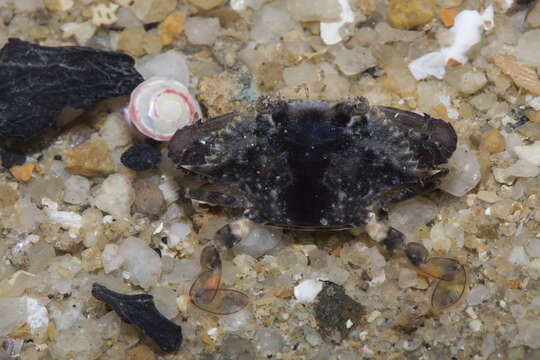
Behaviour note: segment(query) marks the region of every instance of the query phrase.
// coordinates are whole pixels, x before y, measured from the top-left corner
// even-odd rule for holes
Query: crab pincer
[[[235,313],[245,308],[249,302],[247,295],[237,290],[221,288],[220,286],[222,278],[222,263],[219,253],[214,245],[208,245],[203,250],[200,257],[201,271],[190,288],[189,294],[191,299],[191,303],[202,310],[218,315],[226,315]]]

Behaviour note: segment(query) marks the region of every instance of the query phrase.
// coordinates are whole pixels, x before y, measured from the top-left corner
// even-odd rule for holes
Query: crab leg
[[[183,189],[183,193],[185,197],[193,200],[206,203],[217,206],[223,206],[233,208],[245,208],[245,201],[243,198],[216,191],[212,191],[201,189],[186,188]]]
[[[230,223],[224,226],[217,231],[215,235],[214,242],[218,248],[225,250],[230,249],[243,240],[248,236],[252,229],[254,222],[246,218],[241,218]]]
[[[443,257],[428,257],[428,250],[422,245],[415,242],[405,244],[405,238],[404,234],[394,228],[377,222],[374,212],[367,215],[366,230],[369,236],[380,244],[389,252],[393,254],[403,252],[409,260],[412,265],[420,272],[437,279],[432,295],[431,303],[434,310],[443,310],[457,304],[464,296],[468,287],[467,280],[467,273],[465,267],[455,259]]]

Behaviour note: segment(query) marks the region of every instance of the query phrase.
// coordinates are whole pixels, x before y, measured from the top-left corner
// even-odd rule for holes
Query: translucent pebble
[[[185,20],[184,31],[186,36],[189,42],[196,45],[212,45],[215,41],[220,30],[219,20],[216,18],[190,17]]]
[[[64,202],[72,204],[82,204],[86,202],[88,198],[88,194],[90,189],[90,184],[87,178],[77,175],[72,175],[65,181]]]
[[[119,249],[118,245],[114,244],[107,244],[104,249],[102,253],[102,262],[105,273],[107,274],[117,269],[121,266],[124,261],[123,257],[119,253]]]
[[[272,2],[264,6],[253,15],[253,26],[250,33],[250,38],[256,41],[265,43],[268,42],[279,41],[284,34],[300,28],[300,27],[290,16],[286,8],[285,2]]]
[[[518,264],[525,265],[529,263],[529,260],[527,256],[523,247],[524,246],[514,246],[510,253],[508,258],[510,262],[512,262]]]
[[[540,239],[531,239],[528,243],[526,247],[527,254],[532,257],[539,258],[540,258]]]
[[[300,302],[305,303],[312,303],[322,289],[323,285],[322,281],[316,280],[311,279],[309,280],[304,280],[294,288],[294,295],[296,299]]]
[[[131,206],[134,200],[135,194],[130,181],[126,175],[120,174],[113,174],[106,178],[98,190],[94,199],[94,205],[99,209],[110,214],[115,217],[120,218],[129,217]]]
[[[171,319],[177,316],[178,312],[179,312],[176,305],[176,293],[172,290],[168,288],[162,287],[157,287],[152,290],[151,294],[154,298],[155,305],[159,312],[163,314],[167,319]]]
[[[134,237],[130,237],[122,242],[119,249],[119,253],[125,260],[126,265],[132,279],[142,287],[147,288],[156,283],[161,273],[161,260],[158,254],[140,239]]]
[[[448,175],[442,179],[440,189],[457,197],[463,196],[475,187],[481,179],[480,167],[474,151],[470,151],[466,145],[460,145],[449,160],[448,167],[450,171]]]
[[[302,63],[296,66],[285,68],[283,72],[283,77],[285,81],[288,86],[296,86],[304,84],[309,84],[316,81],[318,77],[317,74],[317,69],[315,66],[305,62]]]
[[[478,285],[471,289],[471,290],[468,295],[467,301],[470,306],[480,305],[483,301],[487,299],[489,295],[487,287],[483,285]]]
[[[438,208],[432,201],[418,197],[399,203],[390,209],[389,216],[389,225],[401,231],[411,231],[416,226],[420,224],[425,224],[434,219],[438,214]]]
[[[233,249],[236,254],[244,253],[256,258],[261,256],[278,245],[282,235],[282,230],[280,229],[267,227],[256,225],[251,230],[248,236],[236,246]]]
[[[190,78],[190,72],[187,66],[186,59],[183,53],[175,50],[170,50],[163,53],[155,55],[146,56],[140,59],[136,67],[136,68],[146,80],[153,76],[173,78],[184,84],[189,84]]]
[[[343,47],[334,53],[335,58],[335,62],[343,73],[348,76],[355,75],[360,73],[370,68],[375,66],[377,62],[370,49],[358,46],[350,50]]]
[[[340,19],[341,7],[337,1],[333,0],[289,0],[287,3],[287,9],[291,17],[299,21],[337,21]]]

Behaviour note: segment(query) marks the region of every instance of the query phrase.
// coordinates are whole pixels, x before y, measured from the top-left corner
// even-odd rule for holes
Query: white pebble
[[[299,302],[306,303],[312,303],[315,299],[323,287],[323,283],[318,280],[309,279],[311,280],[304,280],[294,288],[294,295]]]
[[[527,256],[523,247],[524,246],[515,246],[511,251],[508,259],[509,259],[510,262],[522,265],[525,265],[529,263],[529,260]]]
[[[77,175],[71,175],[65,182],[65,188],[64,195],[63,199],[66,203],[79,205],[84,203],[87,201],[88,195],[90,188],[90,184],[87,178]]]
[[[540,141],[535,141],[532,145],[517,146],[513,149],[520,159],[525,160],[532,164],[536,166],[540,166]]]
[[[480,167],[474,151],[470,151],[466,145],[460,145],[449,160],[448,163],[448,167],[450,171],[448,175],[442,179],[440,189],[457,197],[461,197],[471,190],[476,187],[481,178]]]
[[[131,206],[134,200],[135,194],[130,181],[126,175],[120,174],[114,174],[107,177],[100,187],[93,201],[95,206],[102,211],[110,213],[113,217],[120,218],[129,217]]]
[[[221,28],[220,29],[219,20],[216,18],[190,17],[185,20],[184,32],[189,42],[196,45],[212,45],[215,41]]]
[[[107,244],[104,249],[101,256],[102,258],[102,262],[105,274],[107,274],[117,269],[122,265],[124,261],[123,257],[119,253],[119,249],[118,245],[114,244]]]
[[[69,38],[73,36],[79,45],[86,45],[89,40],[93,37],[97,29],[97,28],[90,20],[85,22],[79,23],[72,22],[63,24],[60,29],[63,31],[63,39]]]
[[[170,50],[163,53],[144,57],[140,59],[136,66],[137,69],[146,80],[154,76],[172,78],[179,81],[183,84],[187,85],[190,81],[190,72],[187,66],[186,59],[183,53],[175,50]]]
[[[123,241],[119,248],[119,253],[124,259],[127,266],[127,270],[132,278],[143,288],[148,288],[156,283],[161,273],[161,260],[158,254],[140,239],[134,237],[130,237]]]
[[[482,322],[480,320],[476,319],[475,320],[471,320],[469,323],[470,328],[475,332],[477,332],[481,330],[482,326]]]
[[[342,41],[343,39],[339,31],[341,27],[347,23],[353,23],[354,19],[354,14],[347,0],[338,0],[341,7],[340,20],[333,22],[320,22],[320,34],[321,38],[326,45],[333,45],[338,43]]]
[[[236,246],[233,249],[235,254],[245,253],[255,258],[257,258],[263,255],[270,250],[277,246],[282,236],[282,229],[272,228],[258,225],[252,226],[252,228],[248,236]]]

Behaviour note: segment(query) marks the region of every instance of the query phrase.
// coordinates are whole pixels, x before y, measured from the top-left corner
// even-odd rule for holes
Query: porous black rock
[[[158,149],[151,145],[147,144],[136,144],[131,147],[122,154],[120,159],[123,165],[133,170],[138,171],[142,171],[149,170],[159,162],[161,158],[161,153]]]
[[[323,281],[323,288],[316,298],[316,305],[314,306],[315,318],[319,327],[319,331],[325,341],[339,344],[365,316],[365,307],[347,295],[343,287],[335,283],[328,281]]]
[[[66,106],[81,109],[87,108],[106,98],[130,94],[135,87],[144,80],[134,67],[134,59],[128,55],[124,54],[99,50],[87,47],[72,46],[56,47],[45,47],[10,37],[8,42],[0,51],[0,137],[24,140],[38,135],[51,126]]]
[[[9,169],[14,166],[24,164],[26,160],[26,155],[17,151],[11,150],[2,149],[0,152],[2,167]]]
[[[182,342],[182,330],[180,326],[169,320],[160,313],[155,306],[152,295],[142,294],[127,295],[113,291],[98,283],[92,284],[92,295],[99,300],[104,302],[110,306],[124,322],[138,326],[143,332],[152,338],[161,349],[166,352],[173,352],[178,350]]]

